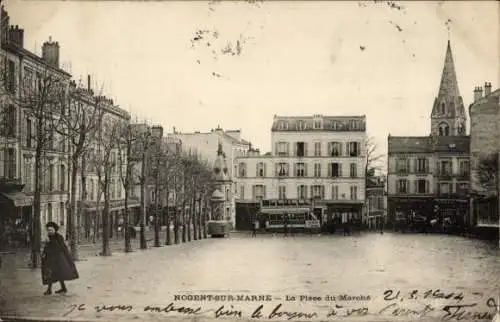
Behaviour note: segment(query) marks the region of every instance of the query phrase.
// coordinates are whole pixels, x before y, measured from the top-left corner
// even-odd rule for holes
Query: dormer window
[[[335,121],[331,121],[331,129],[336,130],[337,128],[337,122]]]
[[[306,122],[302,120],[300,121],[298,121],[298,129],[301,130],[305,130],[306,128]]]
[[[279,130],[284,130],[288,129],[288,123],[284,121],[280,121],[278,126],[279,128]]]

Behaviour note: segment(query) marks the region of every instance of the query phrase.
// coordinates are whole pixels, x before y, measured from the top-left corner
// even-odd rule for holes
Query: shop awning
[[[15,207],[20,207],[31,206],[33,203],[33,197],[29,196],[27,196],[24,192],[20,191],[16,191],[12,192],[0,192],[0,203],[6,203],[14,206]]]
[[[276,208],[263,208],[259,211],[264,214],[285,214],[283,213],[292,214],[307,213],[311,211],[311,209],[309,208],[291,208],[280,207]]]

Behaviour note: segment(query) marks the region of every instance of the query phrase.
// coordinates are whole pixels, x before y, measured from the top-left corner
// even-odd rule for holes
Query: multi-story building
[[[196,151],[203,159],[207,160],[210,166],[213,167],[218,156],[219,143],[221,144],[225,159],[228,166],[228,180],[232,181],[233,193],[232,191],[231,205],[229,210],[231,223],[234,225],[235,219],[235,199],[236,183],[235,185],[236,158],[244,156],[251,147],[251,143],[241,138],[241,130],[224,130],[218,126],[217,128],[205,133],[200,132],[188,133],[181,133],[174,130],[172,136],[178,138],[182,143],[182,149],[185,151]]]
[[[471,219],[474,224],[481,227],[498,227],[499,223],[498,210],[498,193],[499,189],[495,182],[500,183],[498,179],[498,167],[500,148],[500,89],[492,90],[491,83],[485,83],[484,88],[484,97],[482,87],[476,87],[474,90],[474,102],[470,105],[469,109],[471,121],[470,141],[471,157],[471,189],[474,196],[471,209]],[[480,181],[480,177],[486,178],[490,177],[490,182],[484,179]]]
[[[466,113],[459,91],[450,42],[448,42],[438,94],[434,101],[431,116],[431,132],[429,136],[402,137],[388,135],[388,200],[389,220],[393,221],[397,218],[406,218],[410,215],[446,217],[452,218],[458,221],[467,220],[468,207],[469,171],[469,144],[470,138],[466,134]]]
[[[367,216],[367,221],[369,228],[383,228],[386,220],[387,210],[387,198],[385,180],[384,176],[371,176],[367,177],[366,184]]]
[[[2,193],[1,212],[11,228],[25,230],[29,228],[33,211],[32,206],[35,180],[34,165],[36,143],[40,140],[35,130],[36,109],[29,101],[40,96],[36,89],[43,87],[47,92],[61,94],[70,81],[71,75],[59,67],[59,43],[50,41],[44,43],[42,49],[42,58],[24,48],[24,30],[16,26],[10,26],[8,14],[2,6],[1,13],[1,47],[2,67],[1,109],[2,121],[0,168],[0,177],[4,177],[4,182],[16,183],[7,185],[7,190]],[[52,130],[43,132],[45,138],[41,172],[39,178],[41,182],[41,212],[40,216],[42,225],[49,221],[60,223],[63,233],[65,229],[66,205],[68,198],[68,144]],[[48,79],[52,82],[49,86]]]
[[[257,211],[271,216],[269,220],[271,226],[283,224],[283,218],[293,215],[294,226],[305,226],[308,221],[324,221],[347,216],[352,219],[361,219],[365,198],[366,116],[329,116],[315,115],[298,117],[275,116],[271,130],[272,153],[264,155],[251,151],[246,156],[237,158],[237,201],[238,205],[237,228],[248,229]]]

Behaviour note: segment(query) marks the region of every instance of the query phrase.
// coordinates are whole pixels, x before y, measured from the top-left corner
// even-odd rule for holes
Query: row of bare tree
[[[31,228],[32,267],[36,268],[40,261],[41,239],[41,203],[43,193],[41,179],[46,171],[45,160],[55,158],[67,160],[70,187],[68,192],[69,202],[67,214],[67,234],[72,255],[77,259],[80,227],[85,203],[88,199],[87,186],[89,176],[97,180],[97,219],[93,221],[95,231],[102,225],[102,255],[110,255],[109,243],[110,223],[110,184],[113,177],[121,182],[124,192],[124,212],[125,252],[131,251],[129,202],[133,190],[138,188],[141,192],[140,237],[140,248],[146,248],[145,225],[147,203],[146,190],[154,189],[156,198],[153,212],[155,217],[155,246],[159,246],[160,218],[161,209],[175,209],[167,212],[167,239],[165,244],[170,244],[170,221],[174,224],[174,243],[180,243],[179,231],[182,227],[182,241],[190,240],[192,235],[191,229],[195,230],[194,239],[202,238],[204,223],[207,217],[209,197],[213,189],[213,176],[208,164],[193,153],[186,153],[157,137],[153,137],[149,126],[143,132],[137,124],[132,124],[130,115],[114,105],[113,101],[71,81],[70,76],[47,66],[39,65],[14,81],[6,68],[0,68],[0,100],[2,104],[0,112],[3,123],[14,129],[12,137],[18,140],[21,146],[32,153],[34,162],[33,185],[34,201]],[[14,119],[9,109],[15,111]]]

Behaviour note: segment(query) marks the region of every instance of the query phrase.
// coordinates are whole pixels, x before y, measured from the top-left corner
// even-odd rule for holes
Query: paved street
[[[465,321],[474,319],[472,313],[452,316],[443,311],[444,305],[477,304],[473,307],[464,308],[465,312],[480,312],[474,317],[488,317],[495,308],[487,308],[487,299],[492,296],[497,303],[500,287],[499,249],[480,241],[453,236],[367,233],[359,236],[296,236],[285,238],[281,235],[262,235],[252,238],[248,234],[236,233],[229,239],[210,239],[125,254],[118,251],[108,258],[90,256],[77,263],[81,278],[68,283],[69,294],[44,296],[39,270],[33,271],[27,268],[9,269],[8,256],[19,257],[18,255],[4,255],[4,266],[0,271],[0,310],[5,315],[19,315],[40,318],[49,317],[78,320],[155,320],[173,316],[177,320],[190,320],[197,316],[197,321],[212,320],[221,304],[242,314],[224,318],[228,320],[249,320],[253,312],[263,320],[332,320],[345,321],[349,312],[345,308],[360,309],[350,312],[349,320],[369,321],[434,320]],[[234,296],[224,301],[214,295]],[[359,297],[350,299],[340,296],[345,295]],[[70,313],[73,304],[79,308]],[[197,295],[206,295],[202,302]],[[320,298],[304,298],[300,299],[301,295]],[[336,315],[331,314],[337,304]],[[121,309],[110,306],[123,305]],[[458,309],[447,308],[452,313]],[[271,313],[281,303],[281,307]]]

